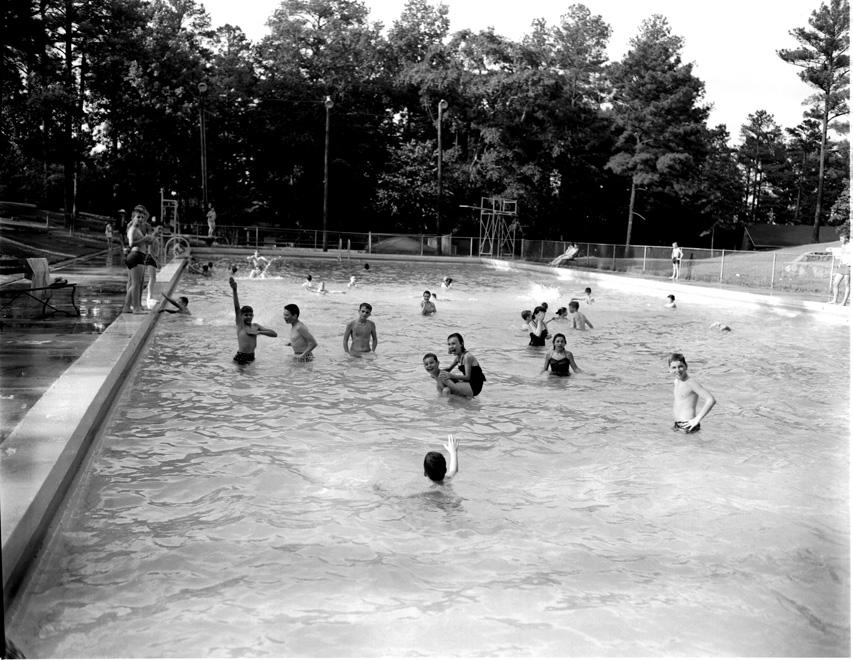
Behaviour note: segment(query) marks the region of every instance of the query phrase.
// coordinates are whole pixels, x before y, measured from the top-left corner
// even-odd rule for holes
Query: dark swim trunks
[[[137,266],[142,265],[145,259],[145,255],[140,251],[136,250],[132,250],[127,256],[125,262],[128,269],[132,269]]]
[[[247,364],[253,362],[255,359],[254,353],[247,353],[237,352],[233,359],[239,364]]]
[[[158,268],[158,264],[154,258],[150,253],[147,253],[143,262],[146,267],[150,266],[156,269]]]
[[[700,430],[700,424],[697,423],[692,429],[687,429],[688,421],[675,421],[673,425],[673,431],[681,431],[688,434],[694,433]]]

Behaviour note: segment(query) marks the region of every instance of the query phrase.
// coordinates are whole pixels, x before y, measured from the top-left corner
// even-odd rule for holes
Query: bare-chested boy
[[[285,322],[291,326],[291,331],[290,340],[287,344],[293,347],[295,360],[303,361],[308,361],[313,359],[312,350],[317,347],[317,342],[304,323],[299,320],[300,311],[298,306],[294,304],[289,304],[284,306],[283,314]]]
[[[435,304],[431,301],[431,294],[428,290],[423,292],[422,300],[420,304],[421,312],[424,315],[428,315],[432,314],[436,312],[436,308]]]
[[[593,330],[593,325],[583,313],[579,311],[579,304],[576,300],[572,300],[568,305],[569,314],[572,318],[572,328],[580,330],[585,330],[588,327]]]
[[[700,422],[710,411],[716,403],[714,396],[697,382],[690,379],[687,373],[687,364],[684,355],[679,353],[671,353],[668,361],[670,370],[675,376],[673,395],[673,413],[674,419],[673,430],[692,433],[700,430]],[[697,415],[696,410],[700,397],[704,399],[704,404]]]
[[[366,302],[359,305],[359,314],[358,318],[352,321],[347,326],[343,338],[343,347],[345,352],[349,354],[358,356],[365,353],[375,352],[378,341],[374,322],[368,319],[372,312],[372,306]],[[349,343],[349,339],[353,339],[350,347]]]
[[[436,354],[432,353],[426,353],[423,357],[423,364],[426,371],[435,381],[437,390],[439,394],[450,394],[450,390],[442,381],[439,376],[442,373],[439,364],[439,360]]]
[[[272,337],[278,337],[276,332],[253,322],[253,309],[249,306],[240,307],[237,290],[237,284],[233,277],[229,277],[229,283],[232,289],[238,343],[238,351],[233,360],[241,364],[247,364],[255,360],[254,354],[257,342],[257,336],[262,335]]]

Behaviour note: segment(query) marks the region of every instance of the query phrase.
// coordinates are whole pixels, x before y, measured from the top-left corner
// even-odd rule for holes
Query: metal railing
[[[698,282],[818,296],[829,295],[833,276],[841,266],[838,260],[828,253],[810,253],[802,247],[769,252],[726,250],[684,247],[678,282]],[[328,250],[407,255],[437,255],[440,240],[442,256],[459,257],[487,256],[504,259],[517,259],[534,263],[549,263],[569,249],[570,242],[520,239],[515,246],[515,253],[486,254],[480,252],[481,245],[478,237],[327,231],[326,241]],[[559,263],[561,267],[598,270],[668,278],[672,274],[671,247],[663,246],[575,243],[577,251],[573,257]],[[213,244],[263,250],[283,247],[323,249],[323,230],[262,227],[219,226]],[[194,245],[210,244],[205,226],[184,226],[189,232],[182,234]]]

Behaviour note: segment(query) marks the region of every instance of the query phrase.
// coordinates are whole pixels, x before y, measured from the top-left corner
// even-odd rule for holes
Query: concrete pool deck
[[[126,376],[141,354],[159,316],[155,311],[149,314],[134,315],[122,314],[47,391],[12,432],[0,449],[0,501],[2,505],[2,547],[4,596],[12,598],[26,576],[29,565],[36,556],[75,476],[121,388]],[[809,314],[834,323],[848,323],[851,309],[792,297],[737,290],[723,289],[584,270],[556,268],[541,264],[480,258],[449,257],[441,260],[453,263],[480,263],[504,270],[534,273],[572,282],[572,286],[606,285],[645,296],[658,296],[661,300],[671,292],[680,303],[743,305],[777,311],[785,315]],[[158,276],[158,284],[163,292],[171,294],[187,262],[180,260],[164,267]],[[245,249],[232,251],[220,250],[198,250],[193,253],[201,260],[233,254],[245,258]],[[401,261],[400,255],[367,255],[353,254],[353,261]],[[337,259],[338,254],[309,251],[286,251],[289,256]],[[412,256],[404,260],[436,261],[435,257]]]

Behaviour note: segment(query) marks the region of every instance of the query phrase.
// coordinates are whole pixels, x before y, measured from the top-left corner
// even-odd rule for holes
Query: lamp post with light
[[[330,96],[326,96],[324,106],[326,111],[325,132],[324,163],[323,196],[323,215],[322,219],[323,225],[322,240],[323,252],[327,251],[327,230],[328,208],[328,172],[329,150],[330,118],[330,112],[334,105]]]
[[[202,214],[206,213],[208,205],[207,165],[206,142],[205,111],[205,103],[208,86],[206,82],[200,82],[197,87],[199,92],[199,116],[200,138],[201,164],[202,194]]]
[[[443,99],[438,102],[438,115],[437,132],[438,150],[437,173],[438,194],[437,197],[436,220],[437,246],[437,254],[441,254],[442,250],[441,241],[442,200],[443,193],[442,180],[442,124],[443,112],[447,109],[448,105],[447,101]]]

